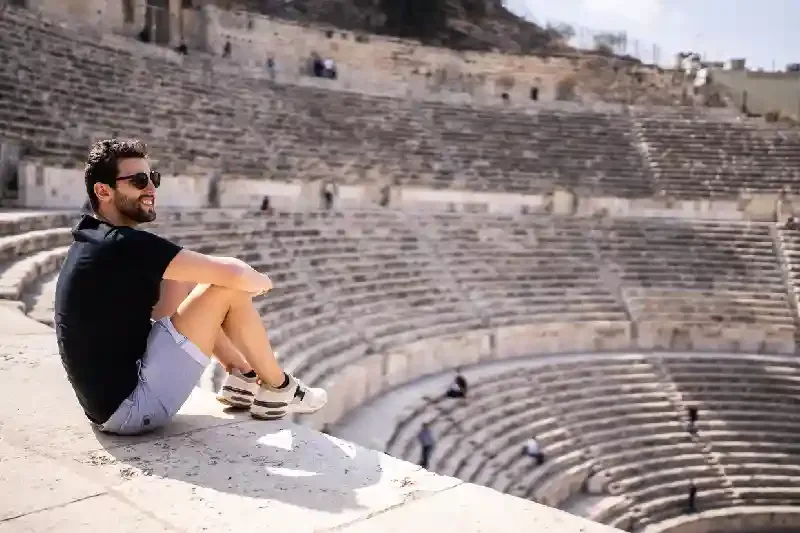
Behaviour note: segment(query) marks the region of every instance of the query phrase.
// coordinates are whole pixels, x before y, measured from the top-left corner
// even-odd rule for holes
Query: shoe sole
[[[232,408],[243,409],[248,409],[252,406],[252,402],[248,402],[243,398],[240,399],[236,398],[228,398],[219,394],[216,398],[218,402]],[[240,400],[242,401],[235,401]]]
[[[305,409],[291,408],[285,408],[287,407],[280,408],[272,407],[273,411],[268,411],[264,413],[253,412],[252,405],[250,413],[252,417],[261,420],[279,420],[284,418],[289,414],[311,414],[316,412],[323,408],[326,405],[324,404],[314,409],[306,408]],[[268,408],[268,406],[264,408]]]
[[[231,385],[224,385],[217,396],[217,400],[226,405],[236,408],[247,409],[251,407],[255,398],[255,393],[244,388],[235,387]]]
[[[250,414],[252,418],[260,420],[269,421],[276,421],[285,418],[286,413],[279,415],[264,415],[253,413],[251,410]]]

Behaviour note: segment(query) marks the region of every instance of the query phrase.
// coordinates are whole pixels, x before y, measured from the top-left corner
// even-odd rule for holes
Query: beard
[[[115,206],[119,213],[135,223],[146,223],[155,220],[156,216],[155,209],[143,206],[138,198],[130,198],[121,194],[117,194],[115,198]]]

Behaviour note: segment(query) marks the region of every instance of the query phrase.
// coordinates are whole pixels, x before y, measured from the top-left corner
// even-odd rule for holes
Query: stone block
[[[523,524],[532,530],[541,531],[581,531],[585,533],[605,533],[617,530],[551,508],[547,517],[537,515],[537,510],[547,508],[518,498],[506,496],[491,489],[474,485],[462,485],[433,496],[384,513],[367,522],[356,523],[342,529],[342,533],[371,533],[378,530],[387,533],[399,533],[421,527],[412,525],[418,522],[420,516],[426,517],[422,526],[449,533],[461,531],[479,531],[483,533],[498,533],[516,530]]]
[[[13,520],[0,522],[0,533],[45,533],[56,531],[67,533],[81,533],[91,531],[113,531],[117,533],[137,533],[145,531],[149,533],[169,533],[185,531],[180,524],[167,524],[151,516],[147,510],[140,510],[112,495],[103,494],[93,497],[89,497],[21,516]]]
[[[24,452],[20,458],[0,462],[0,485],[6,488],[0,502],[0,522],[52,507],[66,504],[73,501],[92,497],[106,492],[104,486],[86,479],[72,471],[67,466],[56,461],[32,452]]]
[[[397,350],[390,350],[385,356],[385,362],[386,366],[384,376],[386,388],[390,388],[406,382],[409,374],[410,356],[405,352]]]

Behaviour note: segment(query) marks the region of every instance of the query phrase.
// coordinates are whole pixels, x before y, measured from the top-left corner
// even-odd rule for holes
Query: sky
[[[628,34],[629,52],[648,62],[653,61],[653,44],[659,47],[660,64],[668,64],[679,50],[702,53],[705,60],[726,61],[732,58],[746,58],[748,69],[784,70],[788,63],[800,63],[800,0],[539,0],[503,0],[507,7],[513,12],[542,24],[549,22],[566,22],[576,29],[578,43],[588,47],[593,43],[589,29],[601,31],[624,31]]]

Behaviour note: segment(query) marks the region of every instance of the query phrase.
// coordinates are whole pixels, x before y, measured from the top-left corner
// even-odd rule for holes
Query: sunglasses
[[[148,181],[151,181],[156,189],[160,186],[161,178],[160,172],[152,170],[149,174],[142,172],[131,175],[117,177],[115,181],[129,180],[132,186],[139,190],[143,190],[148,186]]]

